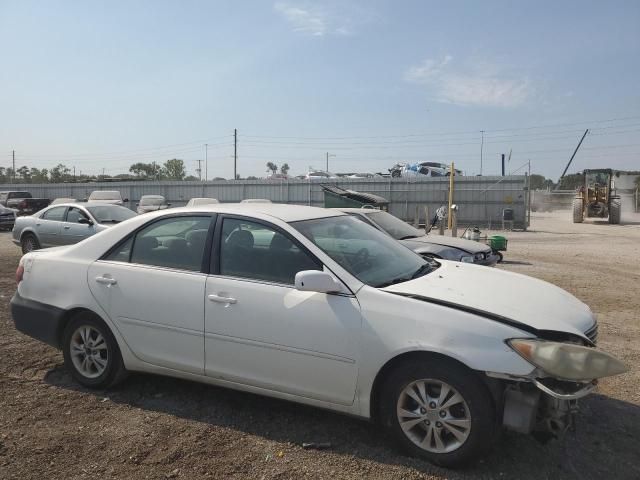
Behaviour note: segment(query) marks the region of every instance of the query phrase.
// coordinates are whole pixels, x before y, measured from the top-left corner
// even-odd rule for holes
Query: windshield
[[[140,201],[140,205],[155,206],[164,204],[165,199],[161,196],[157,196],[159,197],[143,197]]]
[[[294,222],[290,224],[321,249],[342,267],[365,284],[375,287],[381,287],[409,280],[428,273],[438,266],[434,263],[430,263],[377,229],[350,216],[332,217]]]
[[[366,216],[390,235],[397,240],[400,240],[419,237],[424,235],[423,232],[409,225],[395,216],[383,211],[375,211],[370,213],[366,213]]]
[[[133,217],[137,215],[134,212],[124,207],[105,205],[103,206],[97,206],[87,207],[87,209],[97,221],[97,222],[102,224],[107,223],[118,223]]]
[[[116,191],[95,191],[90,194],[89,200],[121,200],[122,198],[120,192]]]

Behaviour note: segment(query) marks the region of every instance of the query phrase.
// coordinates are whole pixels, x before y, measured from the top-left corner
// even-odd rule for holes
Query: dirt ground
[[[569,211],[533,215],[529,232],[508,232],[509,249],[500,268],[532,275],[559,285],[589,304],[598,315],[600,324],[599,346],[623,359],[631,370],[626,374],[601,381],[599,392],[582,401],[577,430],[561,440],[542,445],[531,438],[506,432],[491,455],[479,464],[461,471],[448,471],[400,454],[376,427],[365,422],[316,409],[233,391],[149,375],[134,375],[114,390],[97,392],[78,387],[62,367],[62,353],[15,332],[8,305],[15,288],[14,273],[20,254],[7,233],[0,233],[0,479],[43,479],[120,478],[132,479],[199,478],[275,479],[302,478],[381,478],[522,479],[595,478],[640,479],[640,217],[626,217],[627,224],[614,227],[603,222],[570,223]],[[331,442],[332,448],[322,451],[302,449],[302,442]]]

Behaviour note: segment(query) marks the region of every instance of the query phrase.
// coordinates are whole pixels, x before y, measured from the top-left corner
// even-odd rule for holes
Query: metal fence
[[[249,198],[265,198],[274,202],[317,206],[321,207],[324,203],[322,184],[336,185],[343,188],[376,194],[389,199],[389,212],[404,220],[415,223],[417,214],[420,224],[425,222],[425,207],[428,207],[431,217],[437,208],[448,203],[449,178],[401,178],[335,179],[325,182],[298,180],[275,181],[263,180],[210,181],[206,182],[166,181],[138,181],[85,183],[0,185],[0,190],[28,190],[35,197],[51,198],[67,197],[85,200],[93,190],[119,190],[124,198],[128,199],[128,206],[134,209],[141,196],[151,194],[163,195],[173,206],[182,206],[192,197],[215,197],[221,202],[236,202]],[[495,228],[502,223],[503,209],[514,209],[514,228],[525,228],[527,220],[527,176],[491,177],[461,177],[455,177],[454,203],[458,205],[458,225],[475,225],[486,228]]]

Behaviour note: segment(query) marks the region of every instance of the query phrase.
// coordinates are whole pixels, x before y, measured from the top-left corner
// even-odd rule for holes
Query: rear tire
[[[582,198],[574,198],[573,203],[573,223],[582,223],[584,218],[583,211],[583,202]]]
[[[27,233],[22,236],[21,241],[21,245],[22,253],[25,254],[30,252],[36,250],[40,249],[40,245],[37,239],[32,233]]]
[[[451,361],[426,359],[422,361],[411,361],[398,366],[388,375],[382,391],[380,409],[382,422],[399,445],[410,454],[445,467],[458,467],[474,462],[491,448],[497,436],[496,410],[490,393],[477,374],[463,366]]]
[[[104,389],[116,384],[125,378],[126,372],[118,345],[108,326],[100,319],[91,312],[81,312],[72,318],[66,327],[63,335],[62,346],[65,366],[76,381],[86,387],[94,389]]]
[[[609,213],[609,224],[620,224],[621,218],[621,206],[620,201],[616,199],[612,199],[611,201]]]

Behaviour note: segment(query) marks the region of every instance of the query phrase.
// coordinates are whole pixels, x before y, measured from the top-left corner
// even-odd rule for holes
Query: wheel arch
[[[34,236],[39,243],[39,239],[33,228],[29,227],[25,227],[20,233],[20,237],[19,240],[22,241],[22,240],[26,234],[30,234]]]
[[[75,307],[65,311],[60,320],[57,331],[56,336],[59,346],[62,347],[63,336],[66,328],[70,321],[77,315],[81,313],[88,313],[94,316],[102,321],[111,331],[111,328],[107,322],[98,314],[90,309],[85,307]]]
[[[413,362],[434,360],[451,363],[476,374],[480,380],[484,383],[490,394],[496,408],[502,404],[502,396],[503,386],[501,381],[487,376],[476,370],[459,360],[446,354],[427,350],[414,350],[400,353],[388,360],[377,373],[370,392],[369,405],[369,416],[372,422],[379,423],[380,419],[380,400],[385,381],[392,372],[401,365]]]

